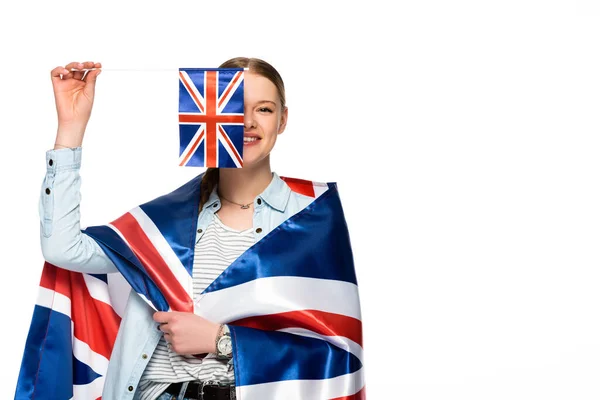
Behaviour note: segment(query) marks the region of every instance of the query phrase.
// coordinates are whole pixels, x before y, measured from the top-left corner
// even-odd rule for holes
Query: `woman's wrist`
[[[217,342],[219,334],[220,334],[221,326],[220,324],[213,324],[208,335],[210,343],[205,343],[206,347],[206,353],[198,353],[192,355],[197,358],[204,358],[210,353],[214,354],[217,353]],[[206,337],[202,340],[207,340]]]
[[[65,148],[69,148],[73,149],[76,148],[81,147],[82,143],[82,140],[70,140],[58,139],[58,137],[55,141],[54,146],[54,150],[62,149]]]
[[[63,146],[72,148],[81,147],[85,131],[86,125],[76,124],[71,125],[59,124],[56,137],[55,143]]]
[[[67,149],[71,149],[73,150],[82,146],[72,146],[66,145],[56,142],[54,145],[53,150]]]

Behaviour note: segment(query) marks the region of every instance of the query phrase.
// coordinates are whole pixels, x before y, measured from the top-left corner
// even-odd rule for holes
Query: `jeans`
[[[169,393],[163,393],[155,400],[193,400],[193,399],[185,397],[184,399],[183,395],[184,395],[186,390],[189,383],[190,382],[183,382],[182,385],[180,392],[178,396],[173,395]]]

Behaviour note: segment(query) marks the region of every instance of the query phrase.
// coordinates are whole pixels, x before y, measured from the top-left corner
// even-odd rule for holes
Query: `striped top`
[[[139,386],[140,400],[154,400],[168,387],[170,383],[194,380],[209,380],[229,384],[234,384],[234,373],[232,365],[225,360],[217,360],[214,354],[210,354],[203,360],[190,356],[179,355],[168,348],[165,340],[162,336],[157,347],[150,360],[142,376]],[[253,228],[239,231],[225,225],[216,213],[214,219],[208,226],[205,233],[195,247],[193,269],[193,290],[195,299],[234,261],[244,252],[254,244],[254,237]]]

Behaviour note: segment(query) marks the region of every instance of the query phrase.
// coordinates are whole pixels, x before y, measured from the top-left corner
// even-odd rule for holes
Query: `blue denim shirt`
[[[45,260],[53,264],[69,270],[87,273],[110,273],[117,272],[116,268],[94,240],[80,231],[80,192],[81,180],[79,172],[81,161],[82,147],[71,149],[47,150],[46,157],[47,172],[41,190],[39,205],[41,228],[40,234],[42,251]],[[133,290],[128,299],[125,311],[113,349],[104,384],[103,399],[138,399],[137,386],[144,370],[159,341],[162,332],[157,329],[157,324],[152,318],[154,311]],[[255,233],[255,242],[259,241],[273,229],[290,217],[305,208],[313,199],[309,197],[292,191],[289,187],[276,173],[272,173],[273,178],[268,187],[254,199],[253,225]],[[197,228],[196,243],[200,240],[221,204],[215,188],[199,214]]]

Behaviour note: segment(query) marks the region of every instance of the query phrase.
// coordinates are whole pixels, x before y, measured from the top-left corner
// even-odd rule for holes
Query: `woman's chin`
[[[252,167],[255,163],[255,161],[254,157],[247,157],[249,158],[244,157],[243,160],[243,167],[246,168]]]
[[[264,159],[264,157],[260,157],[260,155],[255,154],[249,155],[251,154],[244,154],[243,161],[243,167],[248,168],[254,167],[260,163],[260,161]]]

